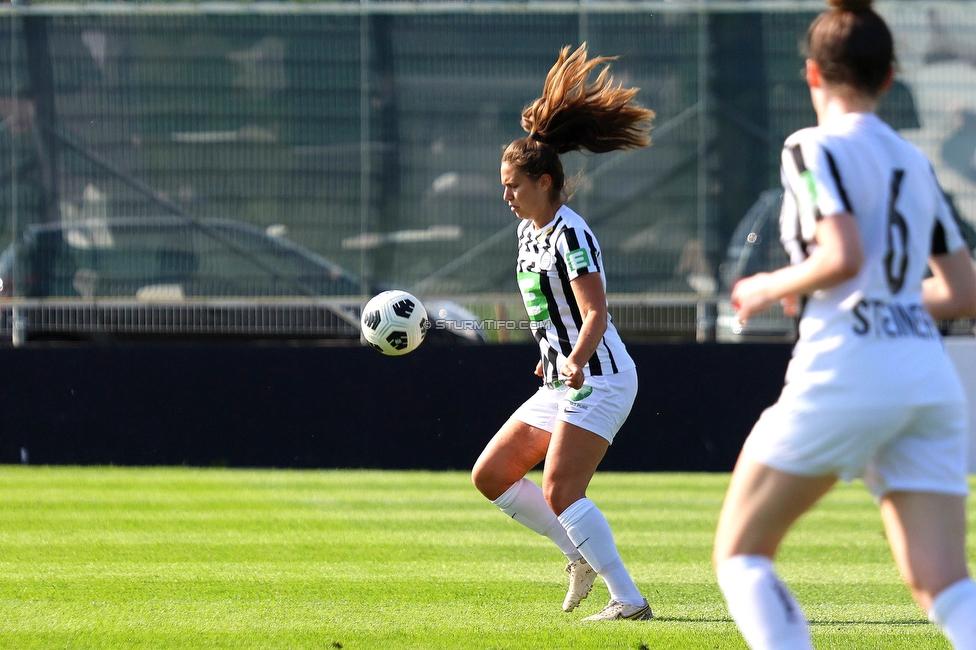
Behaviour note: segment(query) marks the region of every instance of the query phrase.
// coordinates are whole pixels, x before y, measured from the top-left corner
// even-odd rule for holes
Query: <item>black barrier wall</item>
[[[6,463],[229,466],[315,468],[465,469],[471,466],[487,441],[513,410],[536,389],[536,346],[424,347],[405,357],[388,358],[366,348],[177,344],[0,349],[0,363],[5,370],[0,417],[0,462]],[[759,413],[777,398],[791,346],[775,344],[707,344],[630,346],[640,375],[640,391],[632,413],[600,468],[607,471],[730,471],[743,440]]]

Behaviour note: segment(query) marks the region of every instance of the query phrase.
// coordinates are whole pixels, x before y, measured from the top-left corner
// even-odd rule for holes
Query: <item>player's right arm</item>
[[[784,207],[780,218],[784,244],[790,256],[792,265],[770,273],[763,273],[741,280],[733,287],[732,298],[740,322],[782,300],[795,303],[798,296],[809,295],[815,291],[836,286],[856,276],[865,262],[864,250],[859,229],[837,175],[831,171],[834,167],[833,160],[817,138],[815,129],[803,129],[787,139],[783,149],[781,173],[784,186]]]
[[[745,322],[750,316],[766,309],[776,302],[793,295],[808,295],[817,290],[831,288],[856,276],[864,263],[864,253],[859,231],[853,215],[845,212],[819,219],[815,231],[816,246],[807,258],[798,264],[785,267],[769,273],[761,273],[739,281],[733,288],[732,297],[740,322]]]

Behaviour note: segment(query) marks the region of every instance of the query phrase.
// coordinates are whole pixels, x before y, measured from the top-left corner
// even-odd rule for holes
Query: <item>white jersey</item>
[[[965,245],[926,156],[873,114],[852,113],[837,118],[821,126],[799,130],[786,140],[782,160],[784,199],[781,217],[781,238],[793,264],[803,261],[815,248],[814,230],[819,219],[843,212],[854,215],[864,248],[865,261],[857,276],[837,286],[812,293],[804,303],[798,337],[782,394],[804,404],[827,408],[891,404],[916,405],[965,401],[959,381],[943,349],[938,329],[920,299],[929,256],[953,251]]]
[[[592,232],[580,216],[564,204],[557,212],[553,220],[541,229],[535,227],[532,221],[526,219],[518,227],[517,279],[533,333],[540,346],[544,380],[548,385],[561,381],[560,370],[577,342],[582,316],[571,286],[572,279],[587,273],[600,273],[605,290],[606,279],[602,272],[601,248]],[[635,367],[608,314],[607,329],[598,348],[583,368],[585,376],[611,375]]]

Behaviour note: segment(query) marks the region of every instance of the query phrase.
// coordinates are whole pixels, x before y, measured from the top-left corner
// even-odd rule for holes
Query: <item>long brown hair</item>
[[[874,96],[878,95],[894,63],[894,48],[892,35],[884,20],[871,8],[872,0],[828,0],[831,9],[816,18],[808,29],[806,55],[817,63],[825,81],[832,84],[847,85]]]
[[[571,54],[569,45],[561,49],[557,61],[547,75],[541,96],[532,102],[523,110],[521,124],[530,137],[515,140],[506,149],[501,160],[519,167],[528,177],[536,179],[547,173],[553,178],[551,198],[558,199],[565,185],[565,175],[558,154],[582,150],[598,153],[649,146],[650,142],[649,132],[655,112],[632,103],[639,88],[624,88],[610,75],[608,62],[617,57],[587,58],[587,44],[583,44]],[[603,68],[592,83],[588,83],[589,74],[597,67],[604,64]]]

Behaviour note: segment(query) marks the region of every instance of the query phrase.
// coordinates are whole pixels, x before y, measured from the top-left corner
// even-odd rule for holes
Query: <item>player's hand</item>
[[[543,377],[543,368],[541,360],[536,363],[538,364],[537,365],[535,371],[535,375],[539,377]]]
[[[731,297],[732,305],[736,312],[737,320],[743,325],[751,315],[764,311],[775,302],[770,296],[769,285],[770,273],[761,273],[739,280],[733,287]]]
[[[787,316],[794,317],[799,315],[799,296],[795,294],[791,294],[786,296],[780,301],[785,315]]]
[[[582,387],[585,378],[582,368],[571,362],[567,362],[563,367],[560,374],[564,377],[564,383],[574,389],[578,389]]]

